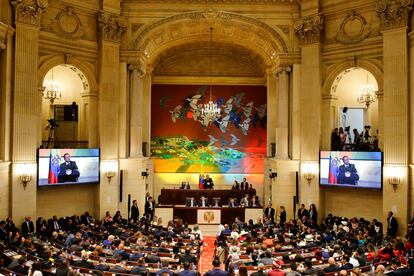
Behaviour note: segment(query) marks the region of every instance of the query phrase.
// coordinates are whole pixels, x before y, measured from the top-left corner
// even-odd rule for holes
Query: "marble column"
[[[300,103],[301,81],[301,64],[293,64],[292,69],[292,88],[291,111],[290,115],[292,119],[291,118],[290,131],[290,145],[291,158],[294,160],[300,160],[300,113],[301,115],[300,108]]]
[[[13,118],[12,135],[13,139],[12,148],[12,163],[11,208],[11,214],[18,225],[27,216],[36,217],[36,172],[35,168],[36,164],[36,148],[39,146],[38,141],[38,137],[41,114],[38,108],[33,108],[41,106],[42,101],[41,94],[38,90],[37,76],[39,49],[39,32],[41,16],[47,5],[47,1],[12,1],[15,14],[15,24],[14,73],[13,110]],[[25,189],[19,178],[22,171],[29,172],[32,178]]]
[[[103,11],[99,13],[98,23],[98,28],[100,40],[99,85],[99,126],[99,141],[101,149],[101,160],[112,166],[116,172],[115,176],[110,181],[105,177],[105,172],[101,169],[101,182],[99,188],[99,204],[97,213],[101,219],[107,210],[111,213],[116,212],[119,196],[119,192],[117,183],[119,178],[118,161],[119,129],[118,125],[119,121],[119,71],[120,67],[119,56],[121,36],[126,28],[125,20],[120,15],[109,12]]]
[[[268,143],[267,148],[267,156],[272,157],[272,148],[271,144],[276,142],[276,135],[275,133],[277,120],[277,89],[276,80],[275,76],[274,71],[269,69],[267,72],[267,139]],[[267,172],[264,173],[267,174]]]
[[[280,66],[276,68],[276,73],[278,89],[277,106],[277,114],[276,137],[276,159],[288,159],[289,136],[289,132],[288,128],[289,124],[289,103],[290,85],[289,74],[291,71],[291,66]]]
[[[412,5],[411,1],[401,1],[397,2],[385,1],[386,5],[384,7],[384,1],[377,2],[377,11],[381,25],[383,37],[383,57],[384,89],[383,104],[385,108],[383,110],[384,122],[383,128],[384,150],[384,174],[383,201],[383,223],[386,223],[386,219],[388,211],[393,211],[395,216],[399,222],[398,235],[405,235],[407,227],[408,217],[408,190],[409,132],[408,126],[409,122],[409,97],[408,80],[409,65],[407,26],[410,21],[410,14],[412,10]],[[401,180],[400,184],[396,190],[388,183],[389,171],[393,171],[397,170]],[[401,13],[394,13],[397,8]]]
[[[319,179],[317,171],[315,171],[313,180],[309,183],[304,179],[303,172],[303,168],[318,167],[321,130],[321,109],[322,87],[322,60],[320,40],[323,28],[323,18],[321,14],[314,14],[298,19],[295,23],[295,32],[299,39],[301,44],[301,80],[300,109],[300,120],[301,148],[300,158],[301,162],[300,169],[300,193],[299,191],[300,202],[308,206],[312,203],[319,207],[319,210],[323,210],[322,202],[320,202]],[[320,218],[324,215],[320,213]]]
[[[142,62],[136,62],[138,63],[128,65],[128,68],[130,72],[130,107],[129,105],[130,115],[129,119],[130,123],[130,131],[129,148],[130,146],[129,157],[132,158],[142,158],[143,156],[142,152],[143,132],[143,111],[144,77],[146,73],[145,70],[145,64]]]
[[[84,116],[81,127],[81,140],[88,141],[88,148],[94,148],[98,146],[97,139],[97,124],[98,120],[97,116],[98,104],[98,93],[96,92],[90,91],[88,92],[81,93],[82,102],[81,102]]]
[[[128,89],[129,85],[128,84],[128,71],[126,62],[121,62],[119,68],[119,158],[126,158],[129,153],[128,149],[129,131],[129,120],[128,116],[129,112],[129,99],[128,94],[129,96]]]
[[[336,118],[338,118],[337,110],[338,110],[337,106],[337,102],[338,98],[332,95],[324,95],[322,98],[322,123],[321,127],[322,131],[321,144],[321,150],[331,150],[331,132],[336,126]]]

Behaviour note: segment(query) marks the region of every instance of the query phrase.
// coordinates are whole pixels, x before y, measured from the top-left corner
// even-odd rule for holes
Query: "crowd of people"
[[[189,207],[219,207],[223,206],[222,201],[221,203],[221,198],[217,197],[210,199],[208,198],[204,195],[202,195],[199,200],[193,197],[188,197],[186,200],[186,206]],[[238,201],[237,198],[229,198],[227,205],[227,206],[231,208],[238,207],[261,207],[261,205],[258,196],[254,195],[245,194],[245,196]]]
[[[146,214],[137,221],[124,219],[118,212],[112,217],[108,211],[102,221],[97,221],[86,212],[81,216],[76,215],[69,217],[58,218],[55,216],[47,221],[40,217],[34,224],[29,216],[18,229],[10,217],[0,223],[0,250],[2,254],[0,258],[0,270],[10,271],[19,275],[78,275],[86,273],[98,275],[108,271],[114,274],[127,273],[137,275],[146,275],[153,274],[165,276],[177,274],[181,276],[195,276],[203,236],[197,225],[191,229],[178,218],[169,222],[166,229],[159,225]]]
[[[334,151],[379,151],[378,146],[378,129],[375,136],[371,137],[370,132],[370,126],[365,126],[364,129],[360,132],[355,127],[350,133],[350,127],[345,128],[341,127],[333,129],[331,135],[331,150]]]
[[[232,224],[220,225],[217,235],[216,256],[213,265],[215,270],[221,269],[231,275],[236,272],[241,276],[246,276],[251,269],[258,270],[251,274],[255,276],[300,275],[323,275],[331,273],[337,275],[414,275],[413,245],[414,241],[414,214],[409,226],[409,231],[405,240],[396,238],[398,224],[391,211],[388,215],[386,230],[383,234],[383,225],[376,220],[369,221],[362,218],[353,218],[337,217],[330,214],[319,224],[315,205],[311,204],[309,210],[302,204],[298,211],[296,220],[291,219],[286,221],[286,211],[282,205],[280,209],[279,223],[273,221],[274,212],[270,204],[266,209],[264,221],[243,223],[237,217]]]

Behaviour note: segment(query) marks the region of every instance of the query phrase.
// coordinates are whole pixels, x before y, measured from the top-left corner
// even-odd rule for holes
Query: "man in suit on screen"
[[[349,161],[349,156],[345,156],[341,159],[343,160],[343,165],[339,166],[338,180],[338,184],[346,184],[357,185],[359,178],[358,172],[356,169],[354,164],[350,164]]]
[[[78,168],[75,161],[70,161],[71,157],[69,153],[66,153],[63,155],[64,161],[60,166],[60,168],[58,178],[59,183],[70,182],[77,182],[80,175]]]

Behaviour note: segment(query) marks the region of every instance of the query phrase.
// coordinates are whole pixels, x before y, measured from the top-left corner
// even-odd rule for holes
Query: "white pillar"
[[[289,76],[289,72],[291,72],[291,66],[281,66],[276,69],[276,74],[278,82],[278,88],[277,115],[276,138],[276,159],[288,159],[289,134],[288,130],[289,122],[289,93],[290,89]]]

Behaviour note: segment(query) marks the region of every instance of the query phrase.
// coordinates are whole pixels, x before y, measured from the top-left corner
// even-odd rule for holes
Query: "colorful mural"
[[[151,156],[155,158],[155,172],[164,172],[241,173],[264,173],[264,159],[266,152],[266,128],[267,114],[266,99],[267,95],[265,87],[249,86],[212,86],[212,100],[216,102],[221,109],[221,114],[216,119],[202,114],[201,109],[204,103],[208,102],[210,95],[210,87],[206,86],[184,85],[152,85],[151,111],[152,115],[151,128]]]

